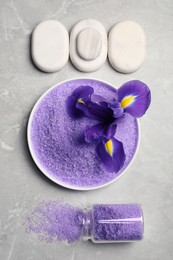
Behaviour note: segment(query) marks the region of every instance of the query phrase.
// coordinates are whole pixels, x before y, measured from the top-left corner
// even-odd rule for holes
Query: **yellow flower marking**
[[[113,145],[111,140],[108,140],[105,144],[106,149],[108,153],[112,156],[113,152]]]
[[[125,108],[133,103],[135,98],[136,98],[136,96],[130,95],[125,97],[124,97],[122,101],[121,100],[121,105],[124,109]]]
[[[85,102],[81,99],[76,100],[80,103],[85,104]]]

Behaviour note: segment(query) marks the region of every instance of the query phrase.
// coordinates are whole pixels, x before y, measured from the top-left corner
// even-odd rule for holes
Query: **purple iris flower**
[[[84,116],[92,119],[96,121],[97,123],[91,127],[87,127],[85,134],[85,142],[91,143],[97,141],[96,151],[100,159],[104,165],[106,169],[110,172],[118,172],[122,167],[124,163],[125,159],[125,154],[123,144],[114,137],[115,135],[117,126],[124,114],[127,113],[136,118],[141,117],[145,113],[149,106],[151,101],[151,94],[149,89],[146,84],[140,81],[134,80],[122,85],[117,91],[116,96],[111,99],[113,100],[107,100],[103,97],[99,95],[94,94],[93,88],[89,86],[82,86],[76,89],[67,100],[67,104],[70,112],[77,116]]]

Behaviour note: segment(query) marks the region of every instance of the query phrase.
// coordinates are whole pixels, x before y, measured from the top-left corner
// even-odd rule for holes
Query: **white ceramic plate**
[[[29,118],[27,132],[27,139],[30,152],[33,159],[36,164],[43,174],[49,178],[49,179],[58,184],[62,186],[70,189],[79,190],[91,190],[100,188],[112,183],[113,182],[116,180],[126,172],[132,163],[137,153],[139,147],[140,137],[140,129],[139,122],[137,119],[138,135],[138,139],[136,147],[136,149],[131,160],[123,171],[117,176],[113,179],[112,180],[100,185],[90,186],[77,186],[67,183],[64,182],[53,176],[52,175],[49,171],[45,169],[39,161],[37,157],[33,148],[32,142],[31,131],[32,124],[33,118],[35,114],[43,99],[53,90],[59,86],[68,82],[70,82],[76,80],[91,80],[103,83],[113,87],[112,85],[104,81],[96,79],[86,78],[74,78],[76,79],[72,79],[61,82],[47,90],[38,100],[32,110]]]

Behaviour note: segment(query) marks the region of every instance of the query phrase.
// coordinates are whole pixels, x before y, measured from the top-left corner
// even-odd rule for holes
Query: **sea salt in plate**
[[[89,144],[84,141],[84,133],[87,125],[92,125],[94,120],[84,117],[77,120],[71,117],[68,112],[67,105],[67,99],[76,88],[80,86],[92,86],[95,94],[101,95],[108,99],[113,98],[116,92],[115,87],[103,81],[87,78],[79,78],[65,81],[57,84],[51,88],[44,94],[40,98],[35,105],[32,111],[29,119],[27,135],[29,148],[34,161],[40,170],[50,179],[56,183],[67,188],[78,190],[88,190],[100,188],[114,181],[125,172],[134,159],[139,143],[139,125],[138,120],[129,115],[126,115],[119,125],[118,123],[115,138],[122,142],[125,150],[126,158],[124,165],[118,172],[109,173],[102,164],[96,153],[95,143]]]

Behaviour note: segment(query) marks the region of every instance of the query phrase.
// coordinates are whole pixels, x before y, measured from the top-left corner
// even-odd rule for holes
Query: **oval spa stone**
[[[46,20],[48,21],[41,22],[34,30],[32,36],[31,49],[31,53],[34,64],[41,70],[45,72],[54,72],[59,70],[63,67],[64,67],[68,60],[69,56],[69,36],[67,31],[65,27],[59,22],[55,20]]]
[[[100,33],[96,29],[92,28],[85,28],[87,29],[83,29],[79,34],[77,38],[77,51],[81,58],[82,58],[85,60],[93,60],[97,58],[100,54],[101,53],[102,41]]]
[[[73,26],[70,36],[70,57],[72,62],[75,67],[81,71],[86,72],[91,72],[96,70],[100,68],[104,63],[107,57],[107,34],[105,29],[101,23],[96,20],[92,19],[86,19],[80,21]]]
[[[144,60],[145,54],[145,35],[143,29],[136,23],[132,21],[123,21],[118,23],[112,27],[109,33],[108,42],[108,57],[111,64],[113,68],[120,72],[125,73],[130,73],[136,71],[142,64]]]

